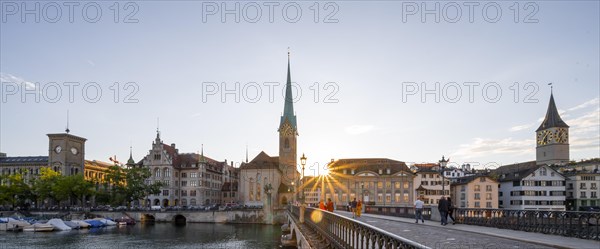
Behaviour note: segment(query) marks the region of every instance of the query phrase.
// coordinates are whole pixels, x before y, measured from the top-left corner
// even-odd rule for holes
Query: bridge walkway
[[[581,239],[561,236],[527,232],[507,229],[502,229],[480,226],[459,224],[442,226],[439,221],[435,221],[425,220],[425,222],[416,224],[414,219],[380,215],[368,214],[362,214],[361,218],[354,218],[357,220],[419,243],[431,248],[458,248],[480,249],[529,248],[566,248],[589,249],[600,249],[600,241]],[[352,218],[352,213],[337,210],[333,212],[346,217]]]

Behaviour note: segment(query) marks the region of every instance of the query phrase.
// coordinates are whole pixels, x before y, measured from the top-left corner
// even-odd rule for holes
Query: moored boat
[[[58,230],[65,231],[71,230],[71,227],[65,224],[62,219],[53,218],[55,219],[51,219],[45,224],[48,224],[55,228],[54,229]]]
[[[52,225],[43,223],[37,223],[29,226],[27,226],[23,228],[23,231],[42,232],[46,232],[53,231],[54,229],[54,227]]]
[[[80,229],[80,225],[76,222],[70,221],[64,221],[64,224],[68,226],[72,229]]]

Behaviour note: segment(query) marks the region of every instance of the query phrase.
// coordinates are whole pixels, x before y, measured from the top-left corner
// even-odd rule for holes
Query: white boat
[[[84,221],[80,220],[72,220],[71,222],[78,224],[80,228],[89,228],[90,226],[90,224]]]
[[[54,227],[54,229],[58,230],[65,231],[71,230],[71,227],[70,227],[63,222],[63,220],[55,218],[54,219],[50,219],[46,224],[48,224]]]
[[[118,221],[117,226],[122,227],[123,226],[127,226],[127,222],[123,221],[120,222],[119,223]]]
[[[70,221],[64,221],[64,223],[72,229],[80,229],[80,225],[78,223]]]
[[[53,231],[54,229],[53,225],[41,223],[37,223],[32,225],[24,227],[23,230],[23,231],[42,232],[46,232]]]
[[[101,222],[107,226],[115,226],[117,223],[111,220],[110,220],[103,218],[96,218],[93,220],[97,220]]]

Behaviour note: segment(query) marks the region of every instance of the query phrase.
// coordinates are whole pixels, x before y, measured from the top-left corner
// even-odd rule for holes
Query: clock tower
[[[49,167],[62,175],[74,175],[79,173],[83,174],[84,170],[84,166],[85,138],[80,137],[69,134],[69,130],[67,128],[66,133],[52,134],[46,134],[49,138]]]
[[[561,118],[557,110],[553,96],[552,91],[546,115],[542,123],[536,131],[536,160],[537,164],[546,164],[550,165],[555,164],[563,164],[569,162],[569,127]]]
[[[283,174],[282,183],[287,184],[298,179],[299,174],[297,172],[297,135],[298,137],[296,118],[293,107],[293,101],[290,68],[290,54],[288,51],[288,60],[287,77],[285,97],[284,110],[283,114],[280,119],[280,124],[278,129],[279,135],[279,167]]]

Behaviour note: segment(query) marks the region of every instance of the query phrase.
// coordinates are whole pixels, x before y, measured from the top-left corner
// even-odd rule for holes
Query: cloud
[[[586,108],[590,106],[595,106],[597,107],[600,103],[600,98],[595,98],[588,101],[576,106],[569,109],[567,110],[569,111],[573,111]]]
[[[514,126],[509,129],[512,132],[519,131],[527,129],[535,125],[533,124],[535,123],[531,123],[531,124],[520,125]]]
[[[357,135],[366,133],[372,131],[374,128],[374,126],[370,125],[353,125],[345,128],[345,131],[350,134],[353,135]]]
[[[9,82],[19,84],[19,85],[24,84],[27,90],[31,90],[36,89],[36,84],[25,80],[23,78],[6,73],[0,72],[0,82]]]
[[[451,155],[453,156],[467,158],[485,157],[493,154],[522,155],[533,154],[535,146],[535,139],[528,139],[516,140],[511,137],[509,138],[500,139],[480,138],[474,138],[471,143],[460,145],[458,150]]]

